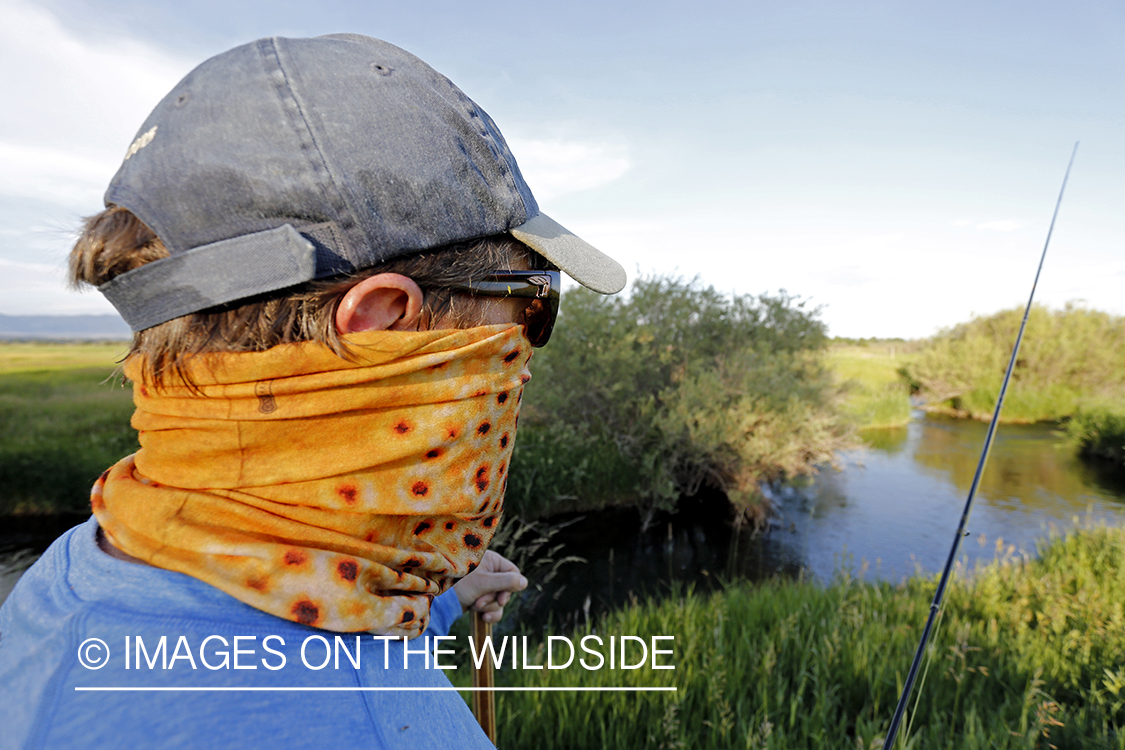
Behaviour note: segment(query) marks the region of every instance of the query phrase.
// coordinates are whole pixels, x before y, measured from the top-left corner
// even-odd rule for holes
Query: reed
[[[880,748],[933,594],[934,578],[916,576],[899,585],[861,582],[843,575],[826,587],[807,581],[776,581],[764,585],[734,584],[710,596],[679,589],[662,601],[637,604],[604,617],[594,627],[569,634],[575,642],[585,634],[675,635],[675,670],[501,669],[496,684],[512,686],[676,686],[676,693],[503,693],[498,701],[500,747],[713,748]],[[1036,559],[996,542],[1003,553],[996,562],[971,572],[951,589],[937,636],[929,648],[929,667],[898,745],[904,748],[1125,748],[1125,530],[1089,528],[1053,540]],[[544,663],[541,648],[531,663]]]

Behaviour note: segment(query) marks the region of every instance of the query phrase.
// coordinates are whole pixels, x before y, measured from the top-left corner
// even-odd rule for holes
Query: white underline
[[[446,692],[450,691],[463,692],[629,692],[678,691],[677,687],[502,687],[483,688],[463,687],[85,687],[75,686],[74,691],[111,692],[393,692],[397,691],[420,692]]]

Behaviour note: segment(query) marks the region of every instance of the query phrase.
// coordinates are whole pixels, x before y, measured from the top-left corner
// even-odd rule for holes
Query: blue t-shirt
[[[461,696],[453,690],[444,670],[435,668],[433,636],[444,635],[462,610],[452,590],[434,600],[426,636],[409,641],[406,668],[402,640],[377,640],[369,634],[340,634],[291,623],[253,608],[209,585],[184,574],[119,560],[101,552],[96,543],[97,523],[93,518],[61,536],[20,580],[0,610],[0,748],[197,748],[209,750],[256,748],[492,748]],[[106,687],[163,688],[158,691],[75,690]],[[269,691],[239,691],[230,688],[275,688]],[[438,656],[439,663],[450,664],[452,656]],[[440,648],[455,648],[448,640]]]

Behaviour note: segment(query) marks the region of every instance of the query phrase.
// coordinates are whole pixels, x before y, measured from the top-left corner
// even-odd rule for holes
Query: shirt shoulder
[[[331,633],[285,621],[254,609],[191,577],[111,558],[96,547],[96,523],[92,521],[63,534],[22,578],[0,611],[0,703],[5,716],[0,748],[227,748],[330,745],[341,748],[444,746],[491,747],[463,701],[440,670],[427,669],[416,655],[405,668],[402,648],[417,652],[425,640],[385,644],[369,635]],[[430,635],[444,634],[461,609],[454,593],[435,598]]]

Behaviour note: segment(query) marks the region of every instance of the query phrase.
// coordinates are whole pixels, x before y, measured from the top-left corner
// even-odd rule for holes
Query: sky
[[[75,293],[62,280],[66,255],[81,217],[100,211],[104,190],[149,111],[178,80],[206,58],[259,37],[352,32],[383,38],[414,53],[451,78],[498,122],[544,212],[640,275],[676,275],[733,294],[790,292],[818,307],[833,336],[919,338],[974,316],[1025,305],[1071,148],[1082,141],[1035,299],[1057,308],[1071,301],[1125,316],[1125,4],[1117,2],[707,2],[690,11],[683,2],[382,2],[187,0],[0,0],[0,276],[0,315],[112,313],[97,292]]]

